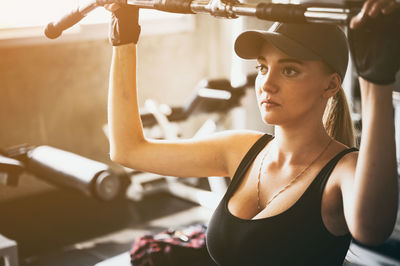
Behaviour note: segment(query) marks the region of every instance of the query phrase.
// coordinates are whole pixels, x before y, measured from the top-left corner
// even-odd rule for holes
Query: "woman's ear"
[[[328,86],[324,91],[323,96],[324,98],[328,99],[333,96],[338,92],[341,87],[341,79],[338,73],[333,73],[330,77],[329,79]]]

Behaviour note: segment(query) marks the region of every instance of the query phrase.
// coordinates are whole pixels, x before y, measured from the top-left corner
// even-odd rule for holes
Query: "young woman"
[[[398,192],[392,99],[393,84],[398,65],[385,62],[391,69],[375,69],[363,59],[371,54],[368,49],[364,54],[354,47],[365,41],[359,31],[368,22],[394,13],[398,6],[395,1],[379,1],[367,0],[360,14],[352,20],[352,51],[358,71],[362,97],[362,140],[359,153],[355,148],[349,112],[341,84],[347,67],[348,53],[345,36],[335,25],[299,25],[277,23],[268,31],[251,31],[241,34],[236,41],[235,48],[239,57],[258,60],[258,73],[255,88],[262,120],[266,123],[275,125],[275,137],[259,132],[242,130],[221,132],[205,138],[174,141],[155,140],[144,138],[138,107],[136,84],[136,45],[140,31],[138,23],[138,10],[132,7],[106,6],[113,14],[110,35],[113,48],[109,96],[110,155],[113,161],[138,170],[179,177],[229,176],[233,180],[210,222],[207,237],[207,246],[213,259],[220,265],[342,265],[351,238],[368,245],[381,244],[392,232],[396,219]],[[391,52],[381,49],[380,54]]]

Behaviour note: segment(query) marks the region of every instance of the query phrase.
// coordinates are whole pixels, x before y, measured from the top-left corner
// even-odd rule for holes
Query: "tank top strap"
[[[358,151],[358,149],[353,147],[354,148],[348,148],[344,150],[339,153],[327,163],[323,169],[320,172],[317,178],[319,179],[317,183],[318,183],[318,194],[322,200],[322,196],[326,183],[330,176],[333,170],[341,158],[347,154],[354,151]]]
[[[274,136],[267,134],[265,134],[259,138],[252,146],[243,158],[238,167],[232,179],[231,185],[229,187],[230,190],[235,189],[237,185],[238,185],[250,166],[257,156],[265,146],[273,137]]]

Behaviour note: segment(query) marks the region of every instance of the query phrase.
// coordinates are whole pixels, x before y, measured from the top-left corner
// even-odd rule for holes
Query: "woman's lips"
[[[265,108],[270,108],[280,106],[279,104],[273,101],[266,99],[267,100],[262,100],[261,103],[261,105],[267,107]]]

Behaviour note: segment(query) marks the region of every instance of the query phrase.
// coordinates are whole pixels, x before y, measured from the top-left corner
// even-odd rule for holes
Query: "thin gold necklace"
[[[298,174],[284,187],[278,192],[274,194],[274,195],[266,204],[264,208],[265,209],[277,196],[283,192],[293,184],[305,171],[319,159],[326,150],[330,144],[333,140],[332,137],[325,147],[319,155],[305,168]],[[260,201],[260,177],[263,164],[266,157],[269,153],[271,146],[272,145],[270,145],[264,155],[261,162],[258,175],[257,188],[257,200],[258,210],[261,210]]]

